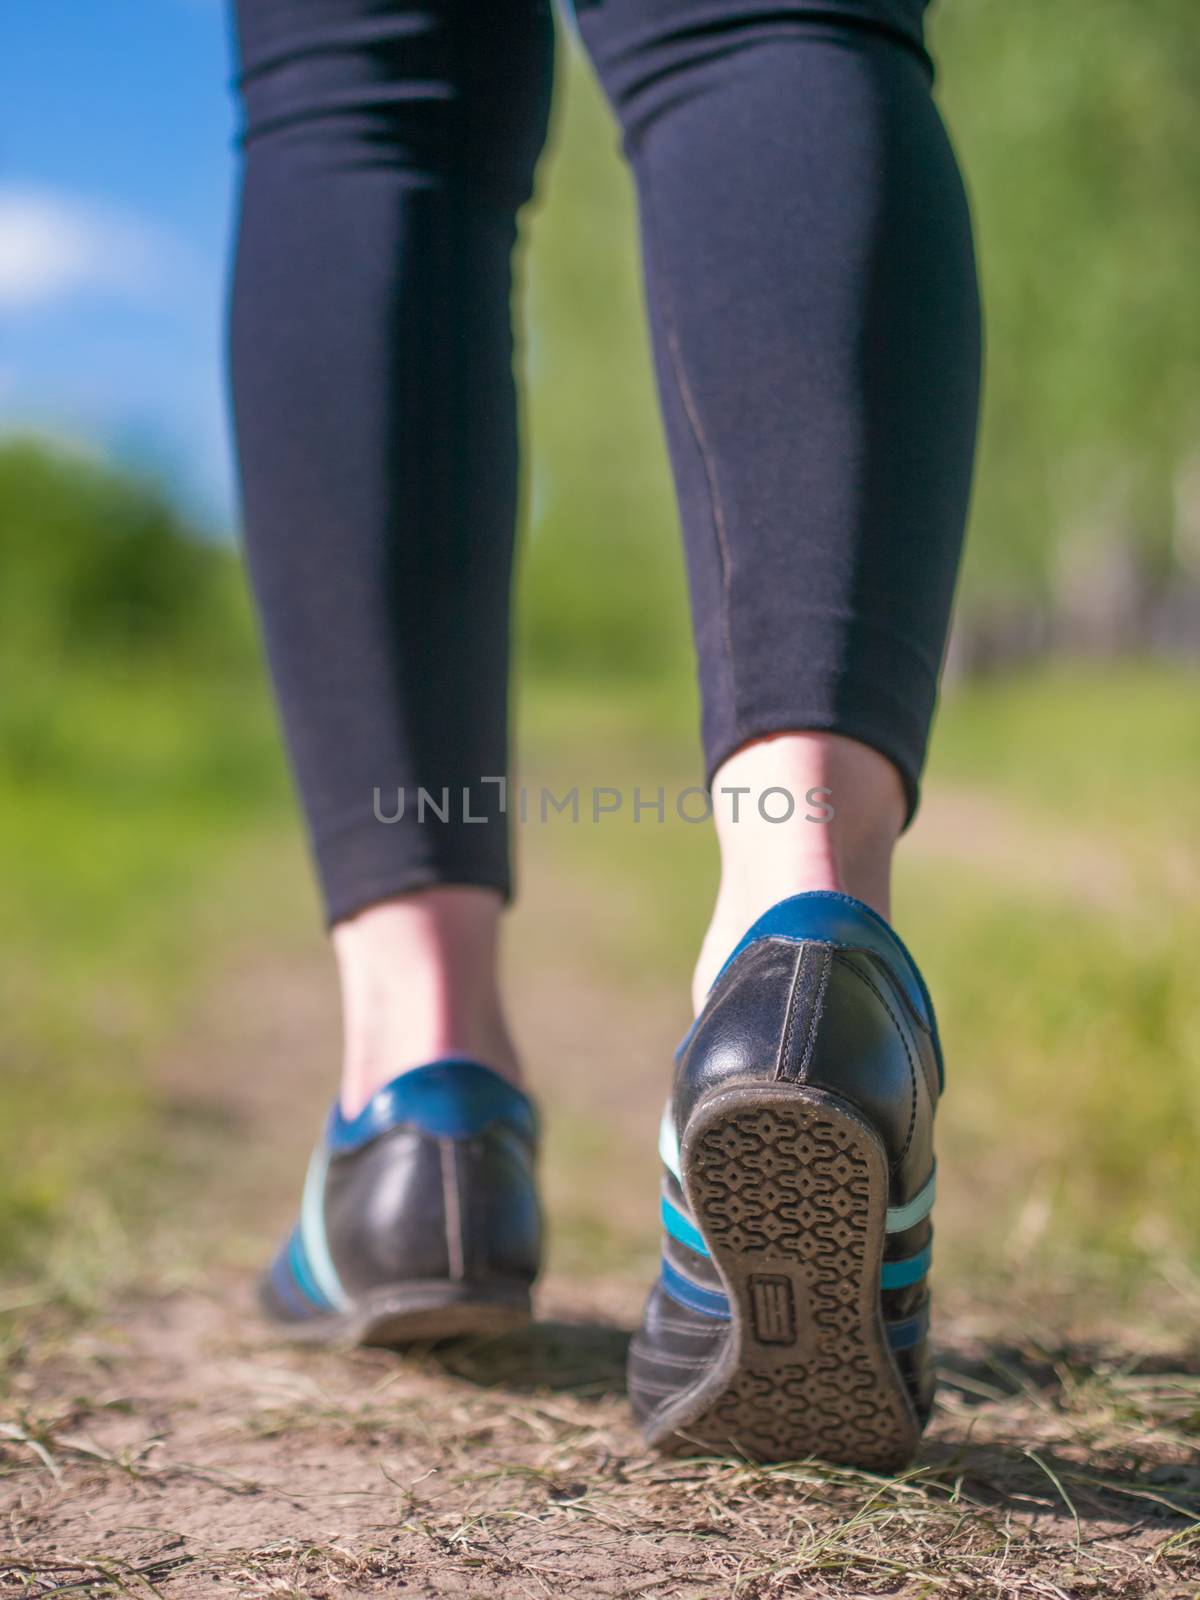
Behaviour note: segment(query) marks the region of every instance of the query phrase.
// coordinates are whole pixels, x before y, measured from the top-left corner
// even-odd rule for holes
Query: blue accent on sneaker
[[[926,1334],[928,1327],[928,1307],[918,1314],[902,1322],[884,1323],[889,1346],[894,1352],[914,1347]]]
[[[884,1262],[881,1271],[881,1286],[883,1290],[904,1288],[916,1283],[928,1272],[931,1262],[932,1247],[927,1245],[924,1249],[914,1256],[897,1260]]]
[[[696,1252],[707,1257],[709,1252],[700,1231],[690,1216],[673,1205],[667,1196],[663,1195],[660,1202],[660,1213],[662,1224],[668,1234],[676,1240]]]
[[[299,1320],[314,1315],[314,1304],[304,1296],[297,1286],[290,1262],[290,1249],[291,1235],[288,1240],[277,1253],[271,1264],[269,1275],[271,1285],[286,1308]]]
[[[286,1260],[293,1280],[306,1299],[315,1307],[322,1310],[330,1309],[330,1302],[322,1292],[313,1276],[298,1227],[290,1235],[286,1248]]]
[[[851,896],[833,891],[810,891],[779,900],[752,924],[724,963],[721,973],[750,945],[768,936],[796,941],[812,940],[865,949],[889,964],[919,1015],[931,1027],[934,1012],[926,987],[914,960],[899,936],[873,908]]]
[[[679,1304],[717,1320],[730,1320],[729,1302],[724,1294],[697,1284],[678,1271],[670,1262],[663,1258],[661,1265],[661,1281],[665,1292]]]
[[[326,1129],[329,1151],[342,1155],[401,1125],[410,1125],[435,1138],[469,1138],[496,1124],[504,1125],[530,1144],[537,1138],[536,1112],[529,1098],[491,1069],[468,1059],[447,1058],[405,1072],[380,1089],[356,1117],[347,1119],[335,1103]]]

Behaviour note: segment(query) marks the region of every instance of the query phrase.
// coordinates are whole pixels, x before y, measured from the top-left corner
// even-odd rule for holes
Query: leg
[[[698,1013],[726,956],[753,920],[783,896],[811,890],[847,891],[885,916],[889,914],[891,856],[905,819],[905,794],[897,768],[875,748],[839,733],[798,732],[764,736],[750,741],[721,764],[714,777],[714,817],[720,850],[721,876],[716,903],[693,976],[693,1006]],[[786,823],[766,820],[782,814],[777,798],[760,809],[755,800],[774,791],[795,797],[796,815]],[[732,801],[735,793],[742,796],[735,821]]]
[[[647,291],[660,391],[683,523],[702,689],[704,743],[722,849],[723,885],[696,979],[701,998],[722,958],[751,919],[784,894],[810,888],[846,888],[886,913],[889,850],[915,804],[958,562],[971,470],[979,364],[978,310],[968,214],[957,168],[931,97],[920,32],[921,0],[779,0],[580,0],[580,27],[618,114],[638,187]],[[731,823],[722,789],[786,787],[798,801],[791,825]],[[832,787],[833,824],[803,823],[806,791]]]
[[[932,1402],[927,1354],[934,1116],[943,1071],[932,1004],[912,958],[884,920],[891,846],[914,807],[957,566],[970,475],[978,376],[978,319],[969,225],[958,173],[931,99],[916,0],[581,0],[581,27],[621,120],[640,195],[647,287],[662,401],[684,528],[704,705],[704,739],[724,862],[720,897],[696,978],[697,1020],[681,1047],[661,1136],[663,1263],[630,1355],[630,1394],[650,1443],[677,1452],[730,1450],[771,1461],[812,1455],[886,1471],[910,1458]],[[790,824],[764,823],[755,801],[770,787],[786,789],[797,804]],[[805,823],[808,792],[827,787],[835,822]],[[741,822],[734,822],[723,791],[742,789]]]
[[[506,829],[493,783],[507,769],[508,591],[518,477],[509,298],[517,210],[528,197],[547,119],[553,40],[547,0],[503,0],[461,16],[451,0],[237,0],[245,122],[245,166],[232,311],[232,374],[248,555],[274,680],[335,939],[346,999],[345,1111],[354,1113],[384,1080],[429,1058],[460,1052],[513,1074],[516,1069],[494,986],[498,909],[510,890]],[[416,807],[420,787],[449,818]]]
[[[346,1051],[342,1090],[310,1163],[298,1220],[260,1286],[272,1321],[300,1337],[393,1341],[500,1329],[527,1318],[541,1240],[533,1167],[537,1123],[527,1098],[507,1081],[516,1071],[495,988],[496,924],[509,884],[506,830],[485,778],[505,773],[509,582],[516,489],[516,423],[509,314],[510,264],[518,208],[528,195],[547,115],[552,33],[543,0],[506,0],[468,11],[451,0],[237,0],[246,116],[246,165],[232,319],[234,393],[250,564],[288,740],[321,875],[343,984]]]

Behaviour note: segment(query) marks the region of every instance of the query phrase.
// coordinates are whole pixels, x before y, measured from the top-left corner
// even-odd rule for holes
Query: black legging
[[[507,826],[493,779],[506,772],[509,600],[518,450],[509,311],[511,246],[547,126],[554,34],[547,0],[236,0],[246,121],[244,187],[232,313],[233,381],[248,551],[271,663],[332,921],[392,894],[442,882],[510,888]],[[956,164],[932,99],[919,0],[579,0],[579,29],[620,121],[637,183],[654,354],[686,545],[709,775],[749,738],[790,729],[834,730],[874,746],[895,762],[914,806],[958,563],[971,472],[979,369],[978,308],[968,213]],[[449,821],[416,816],[416,788],[451,797]],[[407,795],[401,822],[376,820],[376,790],[393,812],[398,789]]]

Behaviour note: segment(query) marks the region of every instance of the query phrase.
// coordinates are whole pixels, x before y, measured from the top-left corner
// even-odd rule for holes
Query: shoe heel
[[[880,1279],[888,1199],[887,1161],[879,1136],[848,1102],[828,1092],[794,1084],[766,1083],[712,1091],[691,1113],[681,1154],[686,1198],[727,1289],[733,1332],[723,1360],[698,1389],[679,1397],[661,1429],[667,1449],[735,1451],[751,1459],[775,1461],[810,1457],[877,1471],[893,1471],[911,1459],[919,1439],[920,1425],[887,1342],[881,1314]]]

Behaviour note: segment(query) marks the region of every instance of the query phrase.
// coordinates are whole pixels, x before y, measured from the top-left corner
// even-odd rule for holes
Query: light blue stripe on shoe
[[[673,1204],[666,1195],[662,1195],[660,1203],[660,1214],[663,1226],[668,1234],[674,1239],[707,1258],[709,1252],[702,1235],[692,1219]]]
[[[883,1263],[881,1271],[881,1286],[884,1290],[908,1287],[922,1278],[928,1272],[931,1261],[931,1246],[927,1246],[916,1255],[902,1259]]]
[[[324,1215],[325,1182],[329,1161],[329,1148],[322,1140],[315,1149],[307,1171],[302,1200],[299,1233],[312,1277],[327,1304],[337,1309],[346,1309],[349,1303],[329,1251]]]
[[[290,1237],[287,1248],[287,1263],[295,1285],[312,1305],[321,1310],[328,1310],[330,1305],[314,1281],[298,1229],[294,1229]]]
[[[932,1208],[936,1193],[936,1166],[928,1181],[915,1198],[902,1207],[889,1207],[887,1211],[886,1224],[886,1232],[891,1233],[904,1232],[925,1218]]]

